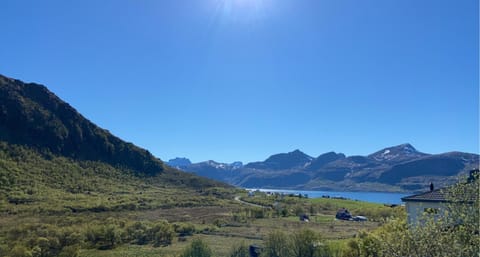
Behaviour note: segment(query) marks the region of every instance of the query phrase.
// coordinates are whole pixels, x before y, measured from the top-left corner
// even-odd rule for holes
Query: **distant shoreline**
[[[265,192],[291,194],[300,194],[304,197],[313,198],[333,198],[349,200],[371,202],[383,204],[401,204],[401,198],[406,196],[411,193],[385,192],[362,192],[344,191],[312,190],[305,190],[269,188],[243,188],[246,190],[255,192],[256,191]]]

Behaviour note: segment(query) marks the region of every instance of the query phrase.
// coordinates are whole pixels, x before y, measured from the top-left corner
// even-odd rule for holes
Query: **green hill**
[[[41,151],[47,150],[52,153],[80,160],[100,161],[108,163],[114,166],[124,166],[137,172],[152,175],[162,172],[165,168],[164,164],[147,151],[124,141],[113,135],[106,130],[99,127],[85,118],[72,107],[59,98],[44,86],[33,83],[24,83],[18,80],[8,78],[0,75],[0,141],[29,146]]]
[[[0,76],[0,256],[77,256],[79,249],[110,249],[122,244],[152,244],[157,246],[170,244],[174,234],[183,234],[185,229],[192,231],[188,225],[174,225],[157,216],[146,219],[140,217],[146,213],[164,210],[223,207],[233,202],[234,189],[225,184],[170,168],[147,151],[120,139],[89,121],[43,86]]]
[[[141,177],[131,170],[116,168],[108,164],[96,161],[77,161],[66,157],[51,155],[47,157],[27,147],[0,142],[0,211],[7,213],[15,213],[66,214],[78,212],[97,212],[167,208],[179,206],[202,206],[211,204],[212,198],[202,196],[211,188],[224,186],[222,184],[206,179],[174,170],[168,169],[156,176],[150,177]]]
[[[183,205],[187,203],[168,201],[168,192],[174,191],[175,196],[187,192],[192,196],[192,192],[201,192],[213,187],[229,187],[225,184],[173,169],[165,165],[146,150],[125,142],[89,121],[74,109],[51,92],[44,86],[32,83],[26,83],[0,75],[0,192],[4,202],[2,207],[8,209],[8,204],[15,204],[18,210],[30,210],[41,205],[42,211],[66,212],[71,211],[95,211],[123,209],[126,205],[129,209],[162,207],[172,205]],[[140,193],[144,199],[150,196],[144,192],[155,194],[155,200],[139,200],[135,202],[130,201],[121,195]],[[69,203],[73,198],[76,203]]]

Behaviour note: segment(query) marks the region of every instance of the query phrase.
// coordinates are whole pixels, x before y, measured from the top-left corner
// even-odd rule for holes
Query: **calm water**
[[[401,198],[412,194],[398,193],[372,192],[348,192],[326,191],[317,191],[295,190],[273,189],[257,189],[264,192],[275,192],[289,194],[300,194],[304,195],[307,194],[309,198],[319,198],[325,195],[332,197],[344,197],[352,200],[356,200],[370,202],[386,204],[401,204]],[[258,190],[256,189],[248,189],[251,190]]]

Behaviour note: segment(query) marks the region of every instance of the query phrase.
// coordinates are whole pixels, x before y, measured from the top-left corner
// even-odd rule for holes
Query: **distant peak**
[[[183,160],[188,160],[189,162],[189,159],[185,157],[177,157],[173,159],[168,160],[170,161]]]
[[[312,160],[314,158],[310,156],[298,149],[295,150],[286,154],[288,156],[290,156],[296,158],[304,158],[308,160]]]
[[[345,158],[345,155],[342,153],[337,153],[333,151],[329,151],[331,152],[327,152],[322,154],[317,157],[318,158],[320,158],[330,156],[336,156]]]
[[[409,143],[405,143],[403,144],[397,145],[385,148],[380,151],[382,152],[389,151],[393,151],[410,152],[418,152],[416,148]]]
[[[296,154],[305,154],[303,152],[298,149],[296,149],[293,151],[289,153]]]
[[[411,149],[416,151],[416,148],[414,147],[409,143],[406,143],[402,144],[396,147],[403,147],[405,149]]]
[[[190,160],[188,158],[182,157],[177,157],[173,159],[171,159],[166,163],[171,166],[176,167],[188,166],[192,164]]]
[[[417,158],[426,155],[426,154],[420,152],[414,147],[409,143],[405,143],[398,145],[394,146],[385,148],[370,155],[368,157],[372,158],[378,161],[394,161],[394,162],[410,160],[413,158]]]

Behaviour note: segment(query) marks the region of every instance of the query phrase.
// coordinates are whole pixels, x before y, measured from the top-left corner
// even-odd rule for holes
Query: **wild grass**
[[[79,161],[53,155],[45,156],[27,148],[0,143],[0,256],[8,256],[14,252],[19,256],[34,255],[40,251],[45,256],[150,256],[177,256],[193,238],[199,238],[208,243],[216,256],[225,256],[228,251],[240,242],[262,244],[266,236],[278,229],[290,233],[306,228],[314,229],[326,240],[336,240],[354,237],[360,230],[372,230],[381,225],[380,218],[397,214],[393,210],[381,205],[354,201],[331,199],[310,199],[287,196],[283,197],[260,194],[250,197],[242,190],[222,186],[173,171],[167,171],[158,177],[141,177],[125,169],[99,162]],[[367,222],[336,221],[333,216],[339,207],[349,208],[354,215],[365,215],[372,219]],[[243,200],[267,207],[265,208],[250,206],[233,200],[238,194]],[[310,216],[310,223],[301,222],[297,216],[304,213]]]

